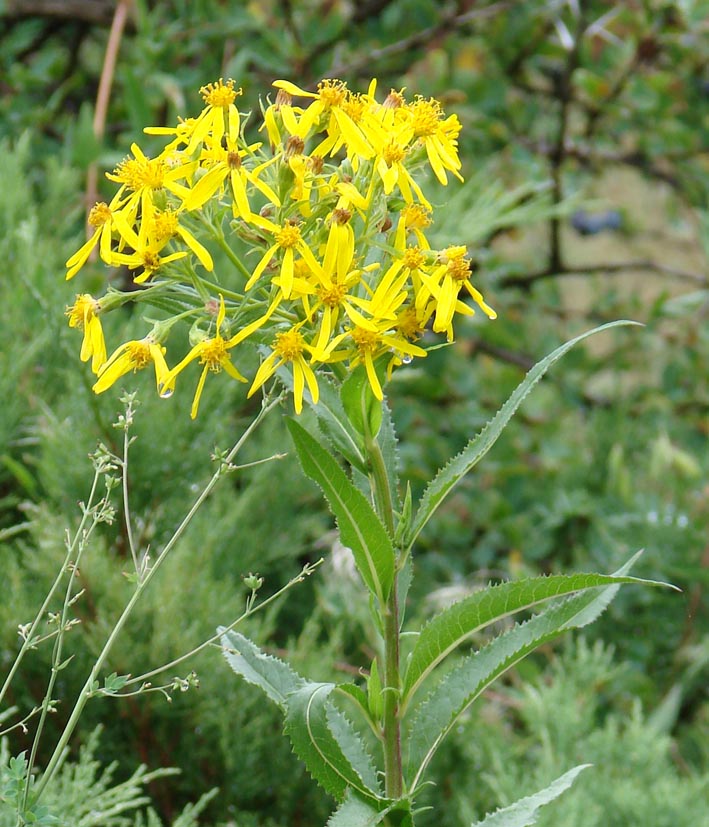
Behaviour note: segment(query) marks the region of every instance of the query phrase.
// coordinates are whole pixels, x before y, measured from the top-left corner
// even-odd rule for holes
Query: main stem
[[[401,797],[404,789],[401,750],[401,733],[399,709],[400,687],[400,653],[399,649],[400,623],[397,588],[397,574],[396,569],[389,596],[383,608],[384,649],[383,658],[383,708],[382,735],[384,748],[386,796],[395,800]],[[375,507],[392,539],[395,531],[393,506],[389,481],[380,447],[375,438],[367,435],[366,448],[370,463],[370,481]]]

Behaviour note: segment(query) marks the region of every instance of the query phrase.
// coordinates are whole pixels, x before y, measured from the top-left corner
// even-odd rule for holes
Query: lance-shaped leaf
[[[379,805],[381,809],[377,810],[371,803],[363,800],[350,790],[342,803],[328,821],[326,827],[375,827],[383,822],[386,816],[396,811],[396,823],[402,827],[410,827],[413,823],[409,802],[405,800],[392,801],[388,802],[382,801]]]
[[[541,645],[552,640],[567,630],[581,627],[591,622],[601,614],[617,592],[619,585],[611,586],[574,596],[500,635],[474,654],[464,660],[441,680],[433,690],[412,713],[405,740],[407,751],[406,773],[409,790],[415,790],[421,782],[423,774],[441,742],[448,733],[461,713],[499,676]]]
[[[493,446],[523,400],[551,366],[575,345],[590,336],[617,326],[638,324],[636,322],[621,320],[597,327],[565,343],[535,365],[493,418],[478,435],[471,439],[463,450],[438,472],[427,488],[422,497],[416,514],[406,540],[406,547],[410,548],[432,515],[452,489],[477,463]]]
[[[222,650],[228,663],[235,672],[248,682],[259,687],[268,697],[285,711],[288,697],[306,684],[305,679],[300,676],[285,662],[273,656],[266,654],[247,638],[234,631],[225,632],[222,626],[217,630],[221,635]]]
[[[342,403],[351,423],[360,434],[365,435],[369,433],[373,438],[377,435],[381,426],[382,410],[382,405],[374,395],[364,365],[360,365],[349,373],[341,388],[341,397]]]
[[[372,507],[362,493],[353,485],[332,455],[321,446],[303,427],[293,420],[287,422],[304,472],[319,485],[323,491],[336,518],[342,543],[351,549],[359,572],[370,591],[383,603],[388,599],[394,577],[395,555],[391,540],[385,528]]]
[[[366,474],[366,462],[364,452],[363,437],[353,429],[342,404],[338,393],[330,381],[323,379],[319,379],[320,395],[318,404],[313,406],[320,428],[333,447],[344,457],[351,466]]]
[[[398,485],[398,457],[397,438],[390,409],[385,399],[380,405],[382,418],[377,440],[380,447],[390,487],[391,500],[395,508],[401,507]]]
[[[343,799],[348,789],[355,790],[366,799],[376,803],[381,797],[376,769],[359,736],[344,715],[337,710],[329,699],[331,692],[337,687],[333,684],[321,683],[308,683],[288,697],[285,725],[285,731],[292,743],[294,751],[303,761],[310,773],[326,791],[339,800]]]
[[[326,827],[376,827],[385,817],[387,813],[378,811],[370,802],[365,801],[350,791],[341,804],[328,820]]]
[[[514,613],[531,607],[541,602],[587,589],[625,583],[635,583],[649,585],[665,585],[657,582],[636,578],[594,574],[574,574],[532,578],[509,582],[486,588],[452,605],[434,617],[423,627],[409,660],[403,683],[402,706],[406,706],[417,689],[434,668],[453,650],[468,637],[481,629]]]
[[[539,809],[557,798],[572,785],[579,773],[592,765],[586,764],[577,766],[555,780],[546,788],[530,796],[523,798],[512,804],[486,816],[482,821],[474,823],[471,827],[529,827],[536,823]]]

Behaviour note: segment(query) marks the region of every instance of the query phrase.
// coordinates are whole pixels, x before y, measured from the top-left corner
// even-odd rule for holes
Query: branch
[[[56,17],[71,20],[79,20],[98,25],[108,25],[112,21],[116,4],[115,0],[5,0],[3,15],[4,18]]]
[[[567,133],[569,126],[570,106],[574,100],[572,78],[580,63],[580,52],[581,44],[586,28],[585,3],[580,0],[578,17],[572,47],[569,52],[562,74],[558,79],[559,119],[556,141],[549,155],[551,169],[553,205],[559,205],[563,199],[563,188],[562,173],[566,155]],[[549,270],[562,270],[561,231],[561,219],[556,215],[551,217],[549,224]]]
[[[631,260],[624,262],[617,262],[593,265],[572,267],[563,267],[556,269],[549,268],[527,276],[511,276],[501,279],[500,284],[503,288],[512,287],[517,287],[528,290],[535,282],[549,278],[556,278],[572,276],[587,276],[600,273],[609,275],[618,274],[632,270],[643,270],[675,278],[705,287],[709,284],[709,277],[671,267],[648,260]]]
[[[406,53],[413,49],[420,47],[442,35],[449,34],[455,30],[477,20],[481,20],[494,15],[511,7],[513,3],[508,0],[504,2],[497,2],[485,7],[469,11],[461,14],[449,13],[442,15],[440,20],[432,26],[381,48],[370,50],[364,55],[347,63],[334,64],[328,72],[333,77],[338,77],[356,74],[365,69],[369,72],[372,66],[378,62],[399,54]],[[318,49],[320,53],[324,50],[321,45]]]

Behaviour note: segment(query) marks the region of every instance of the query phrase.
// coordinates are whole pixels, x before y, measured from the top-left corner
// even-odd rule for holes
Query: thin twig
[[[360,57],[347,63],[334,64],[328,72],[333,77],[339,77],[353,75],[365,69],[370,69],[372,65],[389,57],[408,52],[425,44],[444,34],[447,34],[472,22],[490,17],[511,7],[514,3],[508,2],[497,2],[483,8],[476,9],[460,14],[452,13],[444,14],[436,24],[400,40],[378,49],[371,50]],[[318,51],[323,51],[321,46]]]
[[[499,283],[503,288],[514,287],[527,289],[536,282],[544,279],[574,276],[588,276],[601,273],[611,275],[633,270],[644,270],[690,282],[700,286],[707,286],[709,278],[700,274],[682,270],[649,260],[631,260],[623,262],[614,262],[572,267],[564,266],[555,270],[550,268],[525,276],[509,276],[502,279]]]
[[[116,7],[109,35],[100,78],[93,122],[93,134],[99,144],[104,136],[108,107],[118,54],[123,32],[133,0],[119,0]],[[86,204],[87,212],[98,200],[98,163],[94,160],[87,169]],[[94,229],[87,227],[87,233]],[[96,256],[97,250],[94,250],[92,255]]]
[[[552,201],[555,206],[563,201],[563,169],[566,157],[567,132],[569,126],[570,106],[574,102],[572,78],[580,62],[580,47],[586,27],[585,2],[579,2],[579,12],[574,35],[573,45],[569,52],[567,60],[557,86],[559,105],[559,114],[557,136],[549,157],[551,168],[552,190]],[[561,230],[561,218],[554,214],[549,221],[549,270],[562,270]]]

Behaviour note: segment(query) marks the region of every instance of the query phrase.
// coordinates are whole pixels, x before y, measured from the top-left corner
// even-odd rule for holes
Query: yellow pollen
[[[239,169],[242,165],[241,157],[238,151],[229,151],[227,154],[227,164],[230,169]]]
[[[209,369],[214,372],[220,372],[222,368],[222,364],[228,359],[228,350],[226,346],[225,340],[220,337],[217,337],[204,343],[200,355],[200,364],[207,365]]]
[[[136,159],[126,159],[117,166],[114,173],[118,179],[130,189],[134,191],[144,188],[148,188],[156,190],[163,187],[166,165],[161,159],[148,159],[144,161]]]
[[[132,342],[127,346],[128,358],[134,369],[135,370],[142,369],[149,365],[152,360],[150,349],[148,344],[144,342],[137,342]]]
[[[465,257],[456,257],[450,259],[447,265],[447,275],[457,281],[464,281],[469,278],[471,271],[471,262],[469,258]]]
[[[172,210],[167,210],[157,214],[154,219],[154,232],[158,239],[164,239],[171,238],[177,234],[179,228],[177,214]]]
[[[273,347],[275,351],[279,356],[288,361],[294,361],[302,355],[304,347],[304,340],[302,334],[296,330],[288,331],[277,334]]]
[[[414,229],[422,229],[431,225],[432,221],[429,210],[422,205],[413,203],[407,205],[402,212],[407,228]]]
[[[112,214],[110,209],[105,202],[98,202],[91,208],[88,219],[88,223],[92,226],[97,228],[109,222]]]
[[[404,337],[409,340],[415,340],[421,337],[423,330],[417,313],[415,307],[409,306],[399,315],[397,323],[397,328]]]
[[[359,327],[355,327],[350,333],[361,355],[374,352],[378,347],[380,343],[379,333]]]
[[[342,106],[343,111],[354,121],[357,122],[362,119],[366,111],[366,101],[363,96],[358,94],[356,95],[350,94],[347,97]]]
[[[394,142],[391,142],[385,146],[382,154],[383,160],[390,166],[391,164],[401,162],[406,155],[406,149],[402,146]]]
[[[424,261],[423,253],[419,247],[413,246],[415,247],[408,247],[404,253],[403,260],[404,266],[412,270],[417,270],[423,265]]]
[[[84,325],[84,316],[88,320],[97,315],[100,310],[100,304],[89,294],[81,294],[76,297],[75,304],[66,309],[66,314],[69,319],[69,327],[83,329]]]
[[[320,287],[318,291],[318,296],[323,303],[331,308],[339,305],[347,292],[345,285],[334,282],[328,287]]]
[[[439,102],[432,98],[428,100],[419,97],[411,106],[410,110],[413,116],[413,127],[416,137],[425,137],[433,134],[437,131],[442,114],[441,108]]]
[[[229,79],[225,83],[221,77],[218,82],[209,84],[200,88],[200,93],[207,104],[214,107],[222,107],[227,108],[234,103],[236,97],[242,93],[241,89],[234,89],[235,80]]]
[[[338,80],[332,80],[328,79],[320,82],[318,86],[319,100],[328,108],[334,106],[342,106],[346,99],[347,91],[345,82]]]
[[[297,245],[301,238],[300,230],[298,226],[293,224],[287,224],[278,232],[277,239],[278,246],[285,249],[293,247]]]
[[[151,272],[157,270],[160,265],[160,258],[158,254],[154,252],[150,251],[145,251],[142,256],[143,267],[144,266],[146,270]]]

